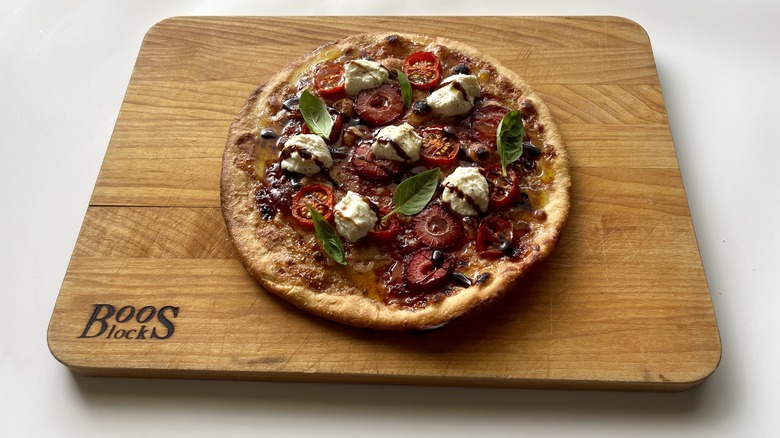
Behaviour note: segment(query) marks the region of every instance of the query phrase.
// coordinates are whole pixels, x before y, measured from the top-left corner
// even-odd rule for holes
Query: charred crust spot
[[[400,42],[400,38],[398,35],[392,34],[385,37],[385,41],[388,45],[393,46],[397,46]]]
[[[536,114],[536,110],[534,105],[533,103],[530,99],[524,98],[520,103],[520,110],[523,115],[530,116]]]

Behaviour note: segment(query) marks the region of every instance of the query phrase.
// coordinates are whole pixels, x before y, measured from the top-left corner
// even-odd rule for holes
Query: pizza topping
[[[383,128],[378,132],[377,137],[372,146],[372,150],[376,157],[395,161],[408,162],[414,162],[419,159],[422,140],[420,136],[415,132],[413,127],[407,123],[398,126],[392,125]]]
[[[502,175],[502,169],[500,164],[497,163],[489,166],[485,169],[485,177],[488,182],[489,188],[489,206],[491,210],[497,210],[507,208],[513,206],[518,192],[518,183],[519,179],[516,172],[512,169],[507,169],[506,175]]]
[[[477,233],[476,249],[479,254],[484,257],[499,257],[504,255],[511,256],[515,251],[513,240],[514,236],[512,224],[508,221],[499,217],[491,216],[482,221]]]
[[[405,107],[411,107],[412,97],[413,93],[412,86],[408,78],[401,70],[395,69],[395,72],[397,76],[402,96],[403,102]]]
[[[373,230],[368,233],[368,237],[374,241],[383,242],[389,242],[395,240],[401,231],[401,223],[397,216],[393,215],[388,215],[391,211],[388,209],[380,209],[380,213],[384,216],[376,224]]]
[[[340,65],[336,63],[326,63],[317,68],[314,74],[314,86],[318,93],[322,95],[331,95],[341,92],[345,87],[345,75],[344,68]]]
[[[327,140],[331,136],[334,123],[333,117],[326,106],[321,100],[306,89],[301,92],[299,100],[299,112],[303,119],[305,125],[311,132],[320,136]],[[293,113],[289,116],[293,117],[296,113]]]
[[[376,126],[389,124],[401,116],[404,110],[404,104],[400,89],[397,85],[391,84],[385,84],[376,88],[364,91],[359,94],[356,100],[355,109],[360,118],[370,125]]]
[[[442,200],[450,205],[450,208],[456,213],[462,216],[476,216],[487,211],[489,202],[489,188],[488,183],[477,167],[464,167],[462,166],[455,169],[455,171],[446,178],[443,183],[444,189],[442,195]]]
[[[466,114],[473,108],[475,99],[480,96],[481,90],[476,76],[461,74],[456,74],[445,79],[438,88],[427,98],[427,102],[433,110],[434,113],[441,116],[457,116]]]
[[[261,130],[260,135],[263,139],[271,139],[278,138],[279,134],[272,129],[268,128],[263,128],[265,129]]]
[[[472,118],[471,123],[472,129],[479,140],[488,145],[496,145],[496,136],[499,125],[505,115],[509,112],[508,108],[498,105],[491,104],[482,107],[476,110]]]
[[[441,64],[439,60],[433,53],[424,51],[418,51],[408,56],[405,61],[403,67],[403,71],[408,77],[412,87],[421,90],[428,90],[434,87],[439,83],[441,75]]]
[[[378,87],[389,79],[389,71],[383,66],[377,62],[365,59],[358,59],[347,62],[344,67],[345,75],[345,88],[346,94],[353,97],[358,95],[361,91],[368,90]]]
[[[393,194],[393,200],[395,204],[395,208],[384,217],[387,217],[397,212],[408,216],[416,214],[423,210],[433,196],[438,186],[438,181],[440,170],[435,168],[410,177],[398,184]]]
[[[334,108],[327,108],[327,111],[333,121],[329,136],[326,140],[326,144],[331,144],[335,143],[339,139],[343,125],[343,117],[339,111]],[[312,133],[307,123],[302,126],[302,134],[308,134]]]
[[[467,65],[463,63],[459,63],[454,67],[452,69],[452,73],[455,74],[463,74],[467,75],[471,73],[470,69]]]
[[[422,149],[420,153],[422,161],[428,165],[440,167],[445,167],[454,164],[457,160],[460,143],[458,138],[448,127],[438,126],[434,126],[423,129],[422,134]]]
[[[412,254],[405,262],[403,268],[403,277],[406,284],[409,288],[418,291],[424,291],[440,287],[448,281],[448,277],[454,268],[454,262],[450,256],[445,255],[436,261],[433,260],[434,249],[428,248],[424,248]]]
[[[347,193],[335,207],[335,220],[336,230],[348,241],[353,243],[365,236],[374,229],[379,218],[371,203],[368,199],[361,195],[352,191],[348,191]]]
[[[506,166],[511,163],[517,160],[522,156],[523,148],[524,127],[520,115],[519,111],[515,110],[505,114],[497,129],[496,143],[502,169],[502,175],[507,176]]]
[[[400,173],[403,169],[402,163],[394,161],[376,158],[370,143],[361,143],[355,150],[349,162],[351,168],[360,176],[369,180],[388,180]]]
[[[333,216],[334,202],[334,196],[332,191],[328,186],[321,184],[310,184],[300,189],[293,198],[291,209],[292,216],[300,226],[309,228],[313,227],[313,223],[310,208],[315,210],[323,216],[324,220],[329,221]]]
[[[319,172],[323,169],[330,168],[333,162],[331,155],[325,142],[320,136],[311,134],[299,134],[288,139],[285,143],[280,155],[281,165],[284,170],[310,176]]]
[[[342,265],[346,265],[344,248],[338,235],[327,220],[316,210],[308,205],[308,210],[313,222],[316,238],[320,246],[333,260]]]
[[[443,249],[451,246],[464,236],[464,230],[462,225],[460,219],[445,209],[441,205],[435,204],[428,207],[415,217],[412,226],[415,237],[424,244],[430,247]]]

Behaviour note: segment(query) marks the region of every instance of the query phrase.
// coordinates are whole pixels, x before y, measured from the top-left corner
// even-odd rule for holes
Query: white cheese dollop
[[[456,116],[468,113],[473,107],[475,98],[480,96],[481,91],[477,77],[473,75],[455,74],[443,80],[439,88],[429,95],[426,101],[436,115],[443,116]]]
[[[379,219],[366,198],[352,191],[348,191],[346,195],[335,205],[334,212],[334,218],[337,231],[341,235],[348,241],[353,243],[367,235],[369,231],[373,230]]]
[[[324,168],[330,168],[333,162],[331,155],[325,142],[320,136],[312,134],[300,134],[292,137],[287,140],[281,153],[283,159],[281,162],[282,169],[310,176],[319,172]]]
[[[388,80],[389,76],[388,70],[378,62],[362,59],[357,59],[346,63],[344,67],[345,75],[345,91],[347,95],[353,97],[358,95],[361,91],[377,87]]]
[[[476,216],[487,211],[489,200],[489,189],[487,180],[480,172],[477,167],[459,167],[443,181],[443,187],[442,200],[450,205],[450,207],[453,211],[462,216]]]
[[[372,145],[372,149],[377,158],[381,158],[395,161],[408,162],[416,162],[419,158],[419,154],[422,142],[422,138],[417,134],[412,126],[407,123],[397,126],[393,125],[382,128],[377,134],[376,139]]]

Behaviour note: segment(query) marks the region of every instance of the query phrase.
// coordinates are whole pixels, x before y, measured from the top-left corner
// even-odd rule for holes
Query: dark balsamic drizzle
[[[461,272],[459,271],[455,271],[452,273],[452,277],[467,287],[472,285],[472,280],[467,276]]]
[[[261,132],[260,134],[263,139],[271,139],[278,138],[279,134],[274,131],[273,129],[268,128],[264,128]]]

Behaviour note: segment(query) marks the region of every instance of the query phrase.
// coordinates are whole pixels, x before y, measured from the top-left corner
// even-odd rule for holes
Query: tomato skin
[[[456,135],[446,131],[443,126],[433,126],[423,129],[421,134],[422,140],[422,147],[420,152],[420,156],[423,163],[431,166],[442,167],[450,166],[457,161],[460,144],[458,137]]]
[[[315,72],[314,77],[314,85],[317,92],[322,95],[332,95],[340,92],[344,90],[345,82],[345,74],[344,69],[340,64],[332,63],[321,65]]]
[[[478,228],[476,242],[476,249],[479,254],[484,257],[500,257],[506,255],[512,255],[514,251],[514,232],[512,224],[506,220],[495,216],[491,216],[484,219]]]
[[[415,237],[424,244],[430,247],[442,249],[450,247],[459,241],[465,234],[461,219],[438,204],[434,204],[427,207],[415,217],[412,226]]]
[[[368,233],[369,238],[381,242],[390,242],[396,239],[396,237],[401,233],[401,225],[397,215],[394,214],[384,221],[378,221],[374,229]],[[380,209],[380,213],[383,217],[391,211],[385,208]]]
[[[439,252],[440,257],[438,261],[434,261],[434,254],[437,250],[430,248],[424,248],[417,251],[405,260],[403,267],[403,278],[408,288],[415,291],[426,291],[443,286],[449,279],[450,275],[454,269],[454,263],[451,256]]]
[[[402,115],[404,110],[404,105],[400,87],[394,84],[385,84],[376,88],[362,91],[357,97],[355,101],[355,110],[361,119],[370,125],[376,126],[389,124]]]
[[[519,178],[513,168],[507,168],[507,175],[503,177],[501,163],[496,163],[485,168],[485,176],[488,182],[489,190],[489,208],[492,210],[498,210],[508,208],[513,206],[519,190]]]
[[[488,105],[477,109],[472,118],[472,128],[477,138],[482,142],[488,145],[496,146],[496,141],[497,129],[505,114],[509,112],[508,108],[498,105]]]
[[[439,59],[433,53],[424,51],[419,51],[411,54],[407,57],[402,68],[403,72],[408,78],[413,88],[421,90],[428,90],[433,88],[440,82],[441,76],[441,64]]]
[[[327,144],[332,144],[336,142],[341,135],[343,124],[343,117],[341,113],[337,110],[333,108],[328,107],[328,111],[333,121],[333,126],[330,133],[329,138],[325,140]],[[305,121],[302,125],[301,132],[304,134],[310,134],[311,131]]]
[[[291,208],[291,212],[293,217],[299,225],[308,228],[313,228],[313,221],[307,207],[307,205],[321,213],[326,220],[330,221],[333,216],[335,203],[333,192],[328,186],[321,184],[311,184],[303,187],[294,195]]]

